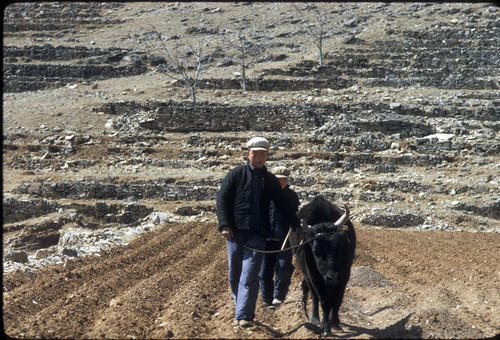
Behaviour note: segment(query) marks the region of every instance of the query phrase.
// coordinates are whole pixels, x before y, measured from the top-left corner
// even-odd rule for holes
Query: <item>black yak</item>
[[[333,327],[340,330],[339,310],[342,303],[346,285],[349,280],[351,267],[354,259],[356,242],[355,228],[349,219],[349,211],[346,205],[345,212],[321,196],[317,196],[300,210],[297,215],[304,223],[303,234],[292,232],[290,236],[291,246],[297,246],[302,241],[302,245],[295,248],[296,261],[303,274],[302,286],[303,294],[302,300],[304,311],[307,318],[307,298],[310,291],[312,299],[312,314],[309,320],[313,323],[320,324],[320,330],[324,335],[328,335]],[[319,302],[323,313],[321,323],[319,317]]]

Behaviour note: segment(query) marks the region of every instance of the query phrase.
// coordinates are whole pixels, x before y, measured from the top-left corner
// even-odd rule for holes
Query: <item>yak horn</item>
[[[341,228],[349,221],[349,217],[350,213],[349,209],[347,205],[345,205],[345,211],[343,215],[335,222],[335,226]]]

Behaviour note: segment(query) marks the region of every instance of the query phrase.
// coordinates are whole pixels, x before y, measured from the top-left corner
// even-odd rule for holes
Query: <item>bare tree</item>
[[[257,38],[255,26],[247,29],[242,25],[234,30],[224,30],[223,35],[224,39],[227,43],[238,55],[236,59],[241,68],[242,88],[245,92],[247,90],[246,71],[250,65],[254,63],[258,55],[262,48],[262,46],[256,43]],[[236,34],[231,35],[232,31]]]
[[[305,23],[308,31],[311,36],[315,39],[317,48],[318,48],[319,65],[323,67],[323,43],[326,38],[330,36],[332,30],[329,26],[329,10],[321,10],[314,4],[310,3],[305,5],[301,9],[294,4],[293,5],[297,12]],[[305,11],[309,11],[310,9],[314,13],[304,16]]]
[[[202,71],[212,59],[217,50],[215,45],[210,52],[206,52],[204,48],[208,48],[212,43],[209,38],[198,35],[194,43],[185,38],[178,38],[183,42],[177,46],[172,46],[173,39],[169,39],[155,31],[155,36],[147,41],[152,49],[161,55],[165,59],[166,63],[158,63],[158,69],[170,78],[176,80],[188,87],[191,93],[193,105],[196,105],[196,87]]]

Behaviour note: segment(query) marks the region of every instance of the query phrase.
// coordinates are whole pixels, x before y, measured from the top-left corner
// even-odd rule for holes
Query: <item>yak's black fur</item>
[[[332,326],[340,330],[340,321],[338,313],[343,300],[345,289],[350,276],[350,272],[355,253],[356,239],[354,227],[350,220],[346,223],[347,230],[340,229],[333,224],[344,214],[342,210],[321,196],[317,196],[298,212],[299,219],[304,220],[310,227],[301,235],[297,233],[291,233],[290,238],[291,245],[298,245],[302,239],[306,241],[314,238],[314,240],[296,248],[295,252],[297,263],[303,274],[302,288],[303,292],[303,307],[307,317],[307,309],[306,305],[309,291],[313,301],[312,314],[310,321],[319,325],[319,304],[321,304],[323,315],[320,326],[323,334],[329,334]]]

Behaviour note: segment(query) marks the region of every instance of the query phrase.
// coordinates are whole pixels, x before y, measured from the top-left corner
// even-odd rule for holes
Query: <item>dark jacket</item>
[[[288,203],[278,180],[272,173],[268,172],[265,166],[261,169],[252,170],[248,163],[232,169],[224,178],[217,196],[216,209],[218,220],[218,228],[220,232],[223,226],[228,226],[235,230],[255,230],[265,236],[270,236],[271,232],[271,227],[269,217],[269,208],[271,200],[275,203],[276,207],[283,215],[289,224],[294,228],[300,228],[300,223],[294,210],[293,212]],[[262,182],[260,186],[260,200],[257,207],[255,204],[255,194],[252,193],[252,183],[253,171],[259,171],[260,177]]]
[[[284,240],[288,231],[290,226],[279,212],[275,207],[274,202],[270,202],[270,208],[269,213],[272,230],[271,238],[282,241]],[[300,205],[300,202],[297,193],[291,189],[289,185],[287,185],[282,189],[288,202],[292,211],[297,212]]]

